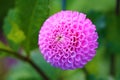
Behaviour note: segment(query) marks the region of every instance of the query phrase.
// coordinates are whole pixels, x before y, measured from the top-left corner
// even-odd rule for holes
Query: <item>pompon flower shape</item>
[[[50,63],[52,65],[56,67],[60,68],[64,70],[67,70],[79,68],[83,68],[86,63],[92,60],[96,53],[96,49],[98,46],[98,41],[97,43],[98,35],[96,31],[96,26],[92,23],[90,19],[86,18],[86,16],[84,13],[80,13],[75,11],[62,11],[53,15],[46,20],[41,28],[40,32],[39,33],[39,37],[38,42],[39,48],[46,61]]]

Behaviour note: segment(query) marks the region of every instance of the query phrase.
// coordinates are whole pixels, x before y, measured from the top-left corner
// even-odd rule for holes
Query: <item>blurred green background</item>
[[[0,0],[0,80],[44,80],[42,76],[40,76],[27,60],[29,59],[33,61],[44,73],[45,75],[49,77],[50,80],[120,80],[120,27],[120,12],[119,14],[120,8],[120,0]],[[52,15],[57,12],[63,10],[63,9],[77,11],[82,12],[87,14],[87,17],[91,19],[96,26],[97,27],[97,31],[99,35],[99,48],[97,49],[97,53],[94,59],[86,65],[84,69],[68,70],[64,71],[60,69],[50,66],[43,58],[39,51],[37,43],[39,30],[45,20],[51,15]],[[18,55],[21,55],[25,57],[25,60],[20,58]]]

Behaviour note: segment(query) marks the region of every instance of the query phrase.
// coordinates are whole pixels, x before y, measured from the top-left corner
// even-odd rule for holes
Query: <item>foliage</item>
[[[24,62],[18,61],[17,66],[13,67],[9,73],[9,76],[8,74],[7,80],[10,80],[8,79],[13,80],[27,80],[25,79],[30,80],[35,79],[36,80],[40,80],[43,78],[39,77],[39,76],[36,72],[29,64],[25,64]],[[41,67],[41,68],[47,75],[48,76],[49,76],[51,80],[56,80],[58,78],[59,74],[60,72],[61,74],[61,70],[54,68],[50,65],[47,63],[46,62],[43,58],[41,54],[39,54],[39,50],[35,50],[31,52],[31,57],[36,64],[40,67]],[[14,74],[11,74],[12,73]]]
[[[18,46],[22,46],[29,55],[30,51],[31,50],[37,48],[37,39],[40,27],[45,19],[48,17],[48,13],[47,13],[49,8],[48,7],[48,0],[45,1],[41,0],[17,0],[16,3],[15,8],[9,11],[8,14],[8,15],[5,20],[4,27],[3,25],[4,31],[9,41],[10,40],[13,44],[11,44],[11,46],[14,44],[18,44],[16,45]]]

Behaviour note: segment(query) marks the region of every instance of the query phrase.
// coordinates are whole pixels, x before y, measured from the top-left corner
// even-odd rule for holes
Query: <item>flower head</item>
[[[38,42],[39,48],[46,61],[50,63],[52,65],[56,67],[58,67],[62,69],[66,70],[70,69],[83,68],[85,64],[91,60],[95,55],[96,54],[96,50],[95,50],[98,46],[98,41],[97,43],[98,35],[96,31],[96,27],[95,26],[91,21],[90,19],[86,18],[86,16],[85,14],[74,11],[61,11],[48,18],[44,23],[39,33],[39,38]]]

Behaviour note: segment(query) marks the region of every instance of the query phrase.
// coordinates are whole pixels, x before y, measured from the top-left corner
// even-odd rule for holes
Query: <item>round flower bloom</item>
[[[39,38],[38,42],[39,48],[46,61],[50,63],[52,65],[56,67],[60,68],[64,70],[80,68],[83,68],[85,64],[91,60],[95,55],[96,53],[96,49],[98,46],[98,41],[97,43],[98,35],[96,31],[96,26],[92,23],[90,19],[86,18],[86,16],[85,14],[74,11],[61,11],[48,18],[44,23],[39,33]]]

